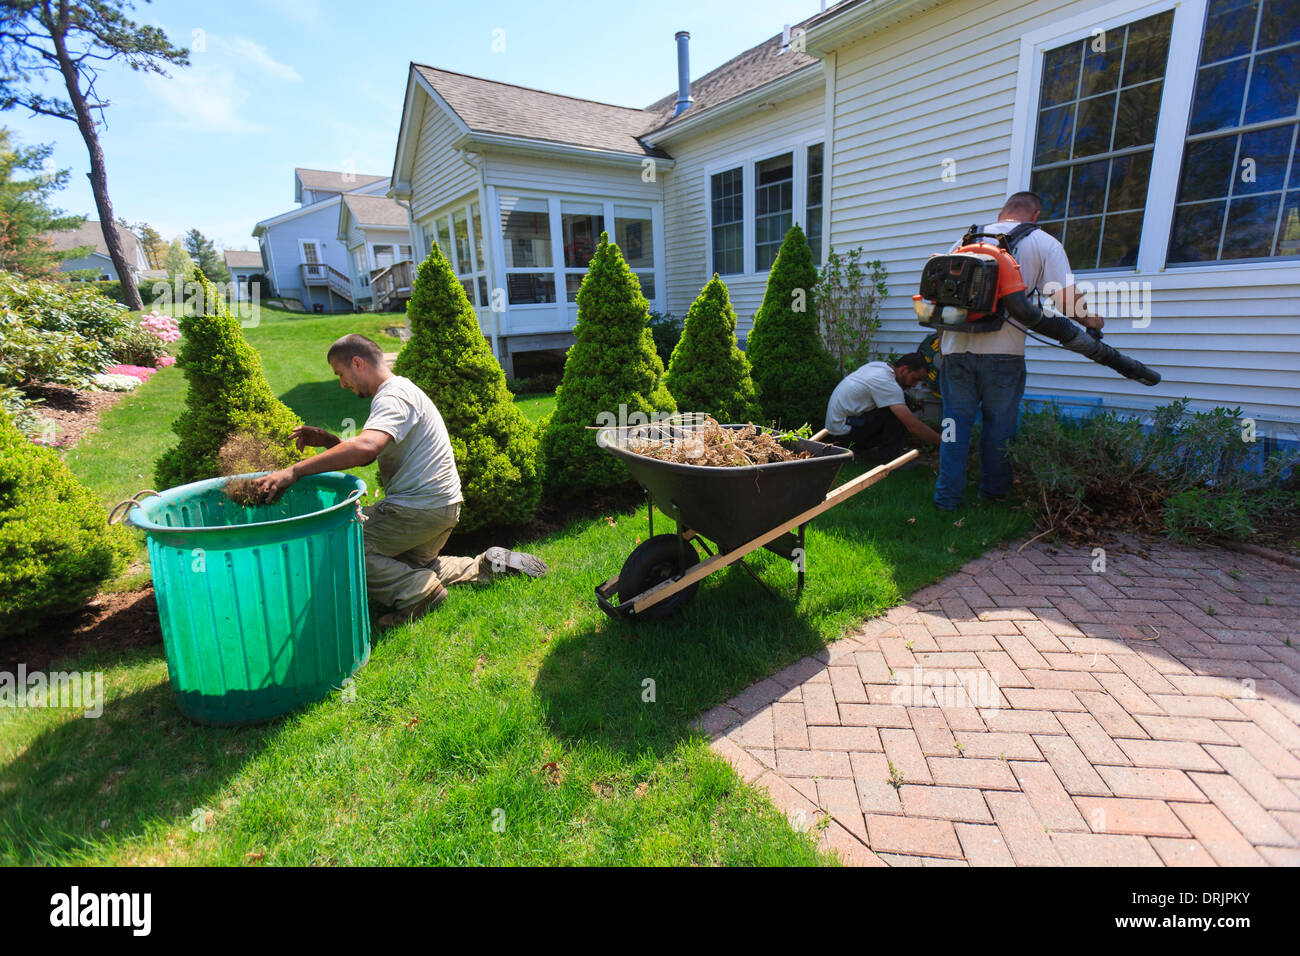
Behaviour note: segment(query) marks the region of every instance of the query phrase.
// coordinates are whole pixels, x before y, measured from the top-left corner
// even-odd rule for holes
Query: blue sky
[[[223,248],[257,248],[250,232],[256,221],[293,208],[292,171],[295,166],[390,174],[409,61],[566,94],[630,106],[643,106],[676,89],[675,31],[690,30],[693,78],[821,9],[819,0],[746,0],[742,2],[569,0],[565,2],[336,2],[329,0],[237,0],[220,4],[163,0],[135,6],[134,19],[162,26],[173,44],[191,48],[191,67],[173,69],[170,79],[140,74],[113,63],[102,75],[98,89],[112,101],[101,133],[115,213],[132,222],[147,221],[169,239],[195,226]],[[53,143],[56,166],[71,169],[71,184],[56,198],[59,207],[95,218],[86,151],[74,124],[14,110],[0,116],[22,143]],[[504,51],[492,50],[496,30],[503,31]]]

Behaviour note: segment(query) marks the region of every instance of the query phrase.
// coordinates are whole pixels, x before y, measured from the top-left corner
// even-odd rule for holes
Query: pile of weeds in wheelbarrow
[[[794,433],[778,433],[749,423],[739,428],[725,428],[710,416],[705,416],[702,421],[692,422],[669,421],[633,430],[626,442],[627,449],[640,455],[664,461],[714,467],[738,467],[811,458],[810,452],[789,449],[782,443],[800,436]]]

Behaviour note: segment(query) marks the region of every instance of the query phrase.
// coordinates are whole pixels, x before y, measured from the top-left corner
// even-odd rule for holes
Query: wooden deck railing
[[[373,308],[377,311],[381,311],[401,300],[409,299],[415,265],[407,259],[381,269],[373,270],[370,275],[370,280]]]
[[[352,286],[350,279],[340,271],[324,263],[301,263],[300,268],[305,287],[327,286],[329,290],[350,302],[354,301]]]

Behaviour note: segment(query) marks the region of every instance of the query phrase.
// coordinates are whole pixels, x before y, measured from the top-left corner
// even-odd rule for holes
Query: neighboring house
[[[345,244],[355,304],[377,310],[397,310],[409,299],[413,268],[410,221],[407,209],[395,201],[383,196],[344,194],[339,205],[337,238]]]
[[[300,207],[257,223],[251,234],[258,239],[261,257],[277,297],[300,300],[308,310],[333,311],[352,311],[356,306],[350,265],[345,243],[338,238],[341,198],[345,195],[383,196],[388,187],[388,177],[345,172],[312,170],[299,168],[295,170],[294,197]]]
[[[232,289],[237,300],[245,300],[250,298],[248,281],[251,276],[265,273],[261,253],[257,251],[225,250],[224,261],[230,275]]]
[[[83,256],[61,262],[59,266],[60,271],[95,270],[94,280],[119,280],[119,276],[108,252],[100,222],[95,220],[86,220],[78,229],[47,233],[46,237],[57,251],[65,251],[83,247],[91,247],[92,251]],[[137,283],[142,272],[148,268],[142,244],[132,232],[115,225],[115,229],[122,247],[122,252]]]
[[[1008,193],[1032,187],[1046,197],[1043,227],[1064,240],[1079,281],[1099,284],[1091,305],[1108,318],[1106,340],[1160,371],[1165,381],[1150,390],[1062,350],[1030,342],[1028,394],[1141,410],[1185,396],[1198,408],[1239,405],[1267,434],[1296,438],[1300,403],[1300,166],[1296,154],[1300,7],[1280,2],[1207,5],[1208,0],[1122,0],[1102,5],[1076,0],[845,0],[690,82],[685,34],[679,34],[679,90],[643,110],[596,103],[411,64],[390,195],[409,204],[419,256],[439,242],[479,308],[481,326],[508,372],[518,351],[567,346],[576,312],[573,300],[595,237],[607,229],[632,260],[652,307],[683,315],[711,273],[720,272],[731,290],[745,339],[781,235],[793,221],[805,226],[819,261],[827,248],[863,248],[890,269],[877,349],[906,353],[925,336],[910,309],[924,259],[947,248],[972,223],[990,222]]]

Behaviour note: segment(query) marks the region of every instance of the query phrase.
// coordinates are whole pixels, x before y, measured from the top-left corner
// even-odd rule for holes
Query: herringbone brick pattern
[[[1258,558],[1222,551],[1129,543],[1100,556],[1089,549],[1037,545],[989,554],[810,658],[803,659],[702,716],[699,723],[745,779],[762,786],[797,827],[821,827],[823,845],[851,864],[876,865],[1300,865],[1300,649],[1300,572]]]

